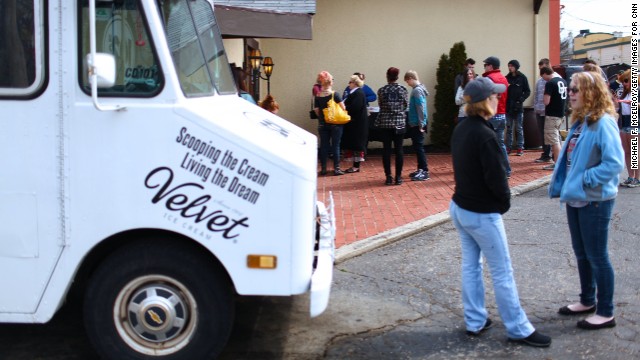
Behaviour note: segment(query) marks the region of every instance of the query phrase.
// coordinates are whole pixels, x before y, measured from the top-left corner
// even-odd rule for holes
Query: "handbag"
[[[318,119],[318,115],[316,113],[314,109],[314,100],[315,96],[311,98],[311,110],[309,111],[309,115],[310,119]]]
[[[334,97],[334,92],[332,92],[332,98],[327,102],[327,107],[323,109],[325,123],[332,125],[342,125],[348,123],[351,119],[350,115],[348,115],[347,111],[342,108],[339,104],[335,102]]]

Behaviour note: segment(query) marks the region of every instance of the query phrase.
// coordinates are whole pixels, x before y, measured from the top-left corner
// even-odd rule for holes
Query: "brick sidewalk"
[[[385,178],[382,163],[381,155],[369,155],[358,173],[332,176],[331,160],[329,160],[329,175],[318,177],[318,200],[326,201],[329,191],[333,192],[336,209],[336,247],[362,240],[383,232],[447,210],[454,189],[453,172],[450,154],[437,154],[427,153],[427,157],[431,179],[427,181],[410,181],[408,174],[417,169],[415,153],[405,154],[403,175],[404,183],[399,186],[390,186],[384,185]],[[530,182],[551,174],[549,170],[542,170],[543,164],[533,162],[540,156],[541,150],[526,150],[524,156],[509,156],[513,173],[509,183],[512,187]],[[347,170],[352,164],[342,161],[342,168]]]

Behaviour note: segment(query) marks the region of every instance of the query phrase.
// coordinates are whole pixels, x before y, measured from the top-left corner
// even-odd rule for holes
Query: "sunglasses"
[[[629,83],[630,79],[624,79],[624,81],[623,79],[624,83]]]
[[[579,89],[575,87],[572,87],[568,88],[568,91],[571,93],[575,94],[579,93]]]

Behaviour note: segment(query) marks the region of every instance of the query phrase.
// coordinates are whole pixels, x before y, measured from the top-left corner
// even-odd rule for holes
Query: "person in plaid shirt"
[[[403,181],[401,176],[403,164],[403,144],[404,134],[406,131],[405,114],[408,104],[408,92],[405,87],[397,83],[400,70],[394,67],[390,67],[387,71],[386,75],[388,84],[379,89],[377,94],[380,111],[376,121],[375,126],[379,129],[383,144],[383,165],[386,178],[385,185],[400,185]],[[391,175],[391,150],[392,142],[395,152],[395,182]]]

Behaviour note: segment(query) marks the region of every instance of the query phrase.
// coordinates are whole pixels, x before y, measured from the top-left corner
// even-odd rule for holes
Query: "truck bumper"
[[[327,207],[321,202],[317,202],[319,229],[319,234],[317,254],[317,264],[311,279],[310,302],[310,316],[314,317],[318,316],[324,312],[328,305],[332,282],[335,253],[335,237],[336,231],[334,206],[332,194],[330,192],[329,197],[329,206]]]

